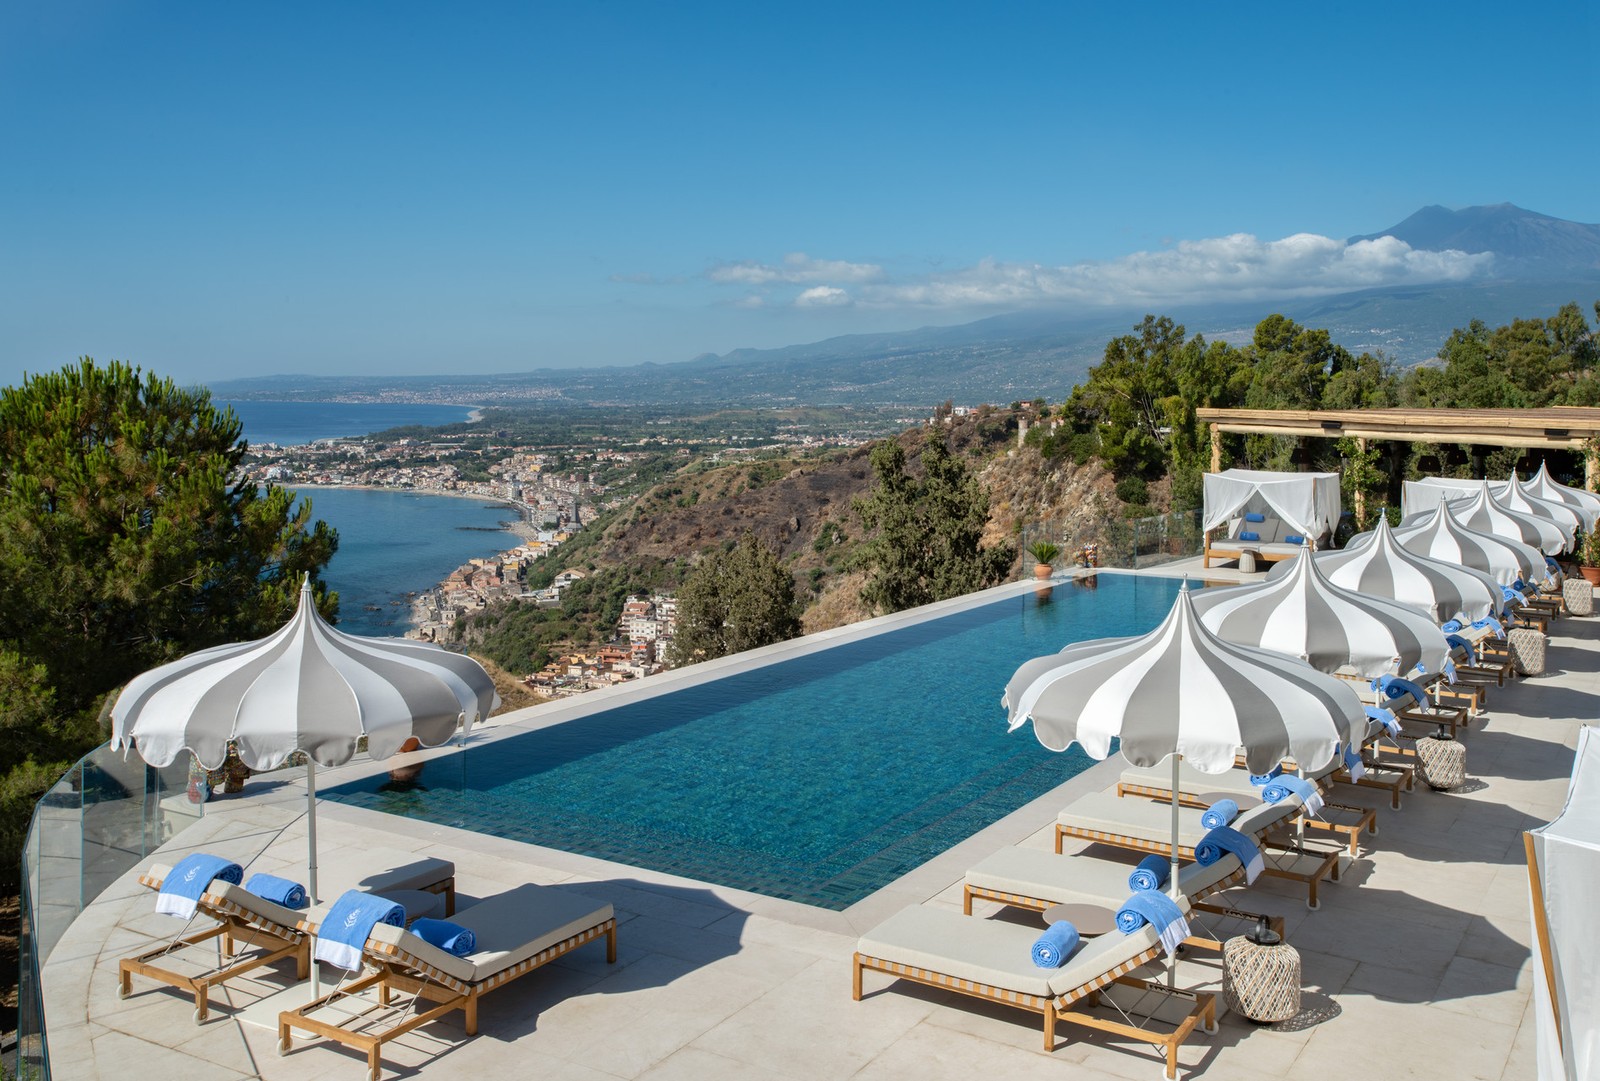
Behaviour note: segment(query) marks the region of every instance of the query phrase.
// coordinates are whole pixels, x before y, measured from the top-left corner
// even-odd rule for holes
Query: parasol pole
[[[1171,757],[1171,841],[1168,891],[1175,904],[1180,897],[1179,880],[1179,848],[1181,832],[1180,819],[1180,770],[1182,754],[1175,749]],[[1176,953],[1169,956],[1167,973],[1169,990],[1176,988]]]
[[[316,804],[315,761],[311,756],[307,755],[308,842],[309,846],[308,865],[309,892],[312,904],[321,903],[318,892],[317,873]]]

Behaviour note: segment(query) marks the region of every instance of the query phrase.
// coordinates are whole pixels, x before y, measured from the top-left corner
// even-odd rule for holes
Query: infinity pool
[[[1058,583],[1046,598],[1029,591],[594,713],[537,731],[475,745],[428,763],[416,782],[377,777],[333,787],[323,793],[329,799],[840,910],[1083,771],[1092,763],[1078,748],[1058,755],[1040,747],[1030,727],[1008,735],[999,697],[1018,664],[1081,639],[1146,632],[1167,615],[1180,584],[1174,579],[1101,573],[1096,586]]]

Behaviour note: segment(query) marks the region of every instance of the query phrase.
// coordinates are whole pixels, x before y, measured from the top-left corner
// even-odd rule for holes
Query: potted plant
[[[1575,552],[1583,578],[1592,585],[1600,586],[1600,527],[1585,533],[1581,533],[1575,545]]]
[[[1028,546],[1027,552],[1033,556],[1036,561],[1034,572],[1035,578],[1042,580],[1050,578],[1053,569],[1051,565],[1060,554],[1060,547],[1051,541],[1038,541]]]

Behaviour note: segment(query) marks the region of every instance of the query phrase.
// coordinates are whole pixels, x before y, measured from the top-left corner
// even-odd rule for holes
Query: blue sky
[[[700,352],[810,341],[841,333],[953,323],[1022,308],[1276,295],[1472,276],[1481,264],[1387,246],[1348,248],[1342,238],[1391,226],[1423,206],[1506,202],[1577,221],[1600,221],[1594,57],[1600,33],[1592,4],[1089,5],[637,3],[500,5],[123,3],[110,0],[16,0],[0,8],[0,383],[87,355],[128,360],[188,382],[281,372],[458,373],[685,359]]]

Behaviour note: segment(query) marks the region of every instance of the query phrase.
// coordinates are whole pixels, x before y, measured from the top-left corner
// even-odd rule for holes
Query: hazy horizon
[[[1489,270],[1485,256],[1414,251],[1398,241],[1345,242],[1392,226],[1425,205],[1513,204],[1577,222],[1600,217],[1591,179],[1600,153],[1582,134],[1600,101],[1583,65],[1550,62],[1549,36],[1593,41],[1596,14],[1577,2],[1531,11],[1476,5],[1084,10],[1064,6],[812,5],[803,13],[720,4],[488,9],[469,18],[407,3],[369,10],[316,6],[147,8],[89,1],[0,10],[0,130],[11,153],[0,265],[0,383],[88,356],[132,362],[190,384],[270,374],[415,375],[659,363],[858,333],[958,324],[1002,312],[1322,295],[1363,288],[1476,280]],[[1452,80],[1450,57],[1483,59],[1490,51],[1494,76]]]

